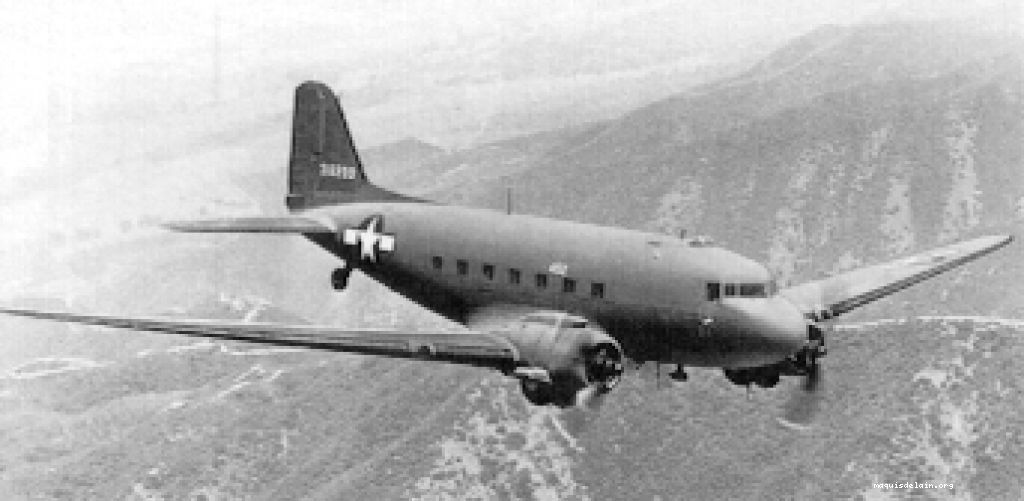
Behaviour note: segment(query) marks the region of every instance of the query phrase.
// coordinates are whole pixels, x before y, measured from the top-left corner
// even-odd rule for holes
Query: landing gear
[[[668,374],[671,379],[678,382],[684,382],[688,380],[688,374],[686,373],[682,364],[676,366],[676,370]]]
[[[351,274],[351,268],[344,267],[346,268],[336,268],[331,275],[331,284],[333,289],[339,291],[343,290],[347,287],[350,274]]]

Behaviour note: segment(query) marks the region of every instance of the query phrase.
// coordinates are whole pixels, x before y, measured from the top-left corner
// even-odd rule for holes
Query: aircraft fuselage
[[[735,253],[703,242],[629,230],[478,209],[432,204],[373,202],[329,207],[307,213],[333,225],[339,238],[309,236],[318,244],[391,289],[456,322],[478,326],[492,319],[499,322],[540,309],[562,310],[588,318],[619,341],[631,358],[697,366],[742,367],[771,364],[799,350],[806,340],[806,323],[798,311],[783,298],[774,294],[770,273],[760,264]]]

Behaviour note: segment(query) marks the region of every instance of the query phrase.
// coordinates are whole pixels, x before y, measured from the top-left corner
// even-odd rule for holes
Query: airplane
[[[687,238],[497,211],[447,205],[390,191],[368,181],[335,92],[320,82],[304,82],[295,91],[285,215],[218,218],[165,223],[166,228],[182,232],[301,235],[341,260],[329,279],[334,290],[344,291],[354,270],[442,316],[467,327],[468,331],[407,331],[162,317],[131,317],[0,307],[5,314],[109,327],[490,367],[519,380],[524,397],[532,404],[577,408],[611,391],[621,379],[626,362],[674,364],[673,380],[687,380],[686,367],[721,368],[729,381],[742,386],[774,387],[783,376],[804,377],[806,390],[814,392],[825,348],[825,325],[830,319],[978,258],[1012,242],[1012,235],[987,236],[782,289],[764,265],[716,245],[706,237]]]

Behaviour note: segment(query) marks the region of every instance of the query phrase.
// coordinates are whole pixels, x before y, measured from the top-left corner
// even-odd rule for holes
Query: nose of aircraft
[[[760,300],[738,299],[724,303],[723,307],[730,312],[730,316],[747,338],[747,345],[752,350],[778,361],[795,353],[803,347],[807,340],[807,322],[802,314],[791,302],[780,296]]]

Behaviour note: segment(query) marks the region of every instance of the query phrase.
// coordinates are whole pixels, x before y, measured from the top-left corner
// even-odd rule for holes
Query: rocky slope
[[[39,361],[16,368],[0,379],[4,448],[0,455],[0,492],[7,500],[28,497],[51,499],[332,499],[354,497],[436,499],[599,499],[633,497],[670,499],[675,497],[749,499],[884,496],[872,483],[908,481],[954,483],[954,489],[914,492],[929,498],[1014,499],[1024,487],[1015,472],[1023,460],[1024,424],[1019,417],[1023,326],[1018,322],[963,318],[926,318],[842,326],[834,340],[824,407],[813,429],[798,432],[775,421],[788,388],[744,394],[717,374],[699,371],[690,383],[675,385],[631,378],[608,399],[599,414],[584,416],[527,406],[515,383],[477,370],[353,356],[268,350],[239,345],[200,342],[156,343],[134,353],[88,361],[50,361],[46,371]],[[125,341],[140,334],[78,333],[95,341],[114,335]]]

